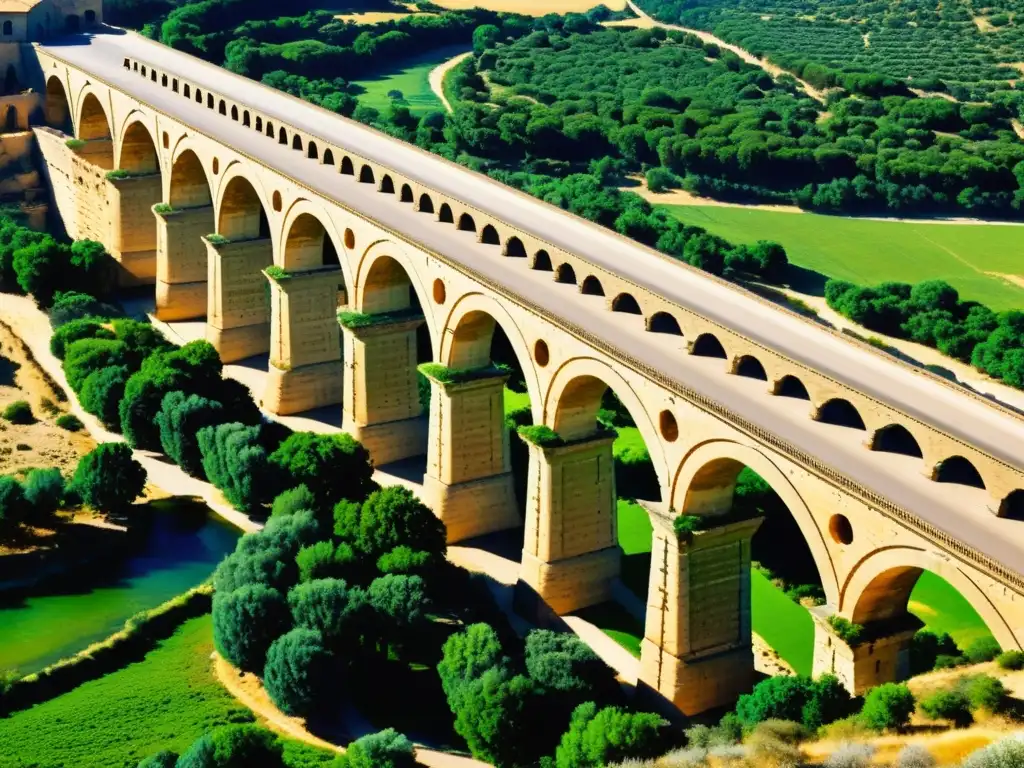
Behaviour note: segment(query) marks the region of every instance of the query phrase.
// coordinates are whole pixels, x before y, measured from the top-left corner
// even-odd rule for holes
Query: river
[[[23,598],[0,598],[0,670],[15,669],[22,674],[34,672],[118,631],[132,615],[154,607],[203,582],[227,553],[233,550],[240,532],[208,511],[205,507],[184,499],[168,499],[153,505],[153,520],[138,548],[95,578],[85,576],[77,581],[89,582],[80,588],[75,588],[76,581]]]

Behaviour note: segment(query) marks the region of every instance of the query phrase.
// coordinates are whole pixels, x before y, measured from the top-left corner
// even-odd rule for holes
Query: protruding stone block
[[[126,286],[152,284],[156,281],[157,261],[157,225],[151,208],[161,200],[162,191],[160,174],[154,174],[107,180],[110,188],[111,220],[110,253],[120,265],[119,284]]]
[[[688,716],[733,703],[738,695],[749,690],[754,678],[753,657],[751,646],[750,541],[762,518],[729,522],[695,533],[681,541],[673,529],[673,514],[647,504],[652,514],[654,538],[644,641],[641,650],[641,683]]]
[[[617,540],[614,469],[612,453],[613,436],[602,434],[563,445],[543,446],[528,442],[530,453],[524,547],[517,604],[523,606],[522,595],[534,594],[559,615],[610,599],[612,583],[619,573],[620,557]]]
[[[876,621],[866,626],[860,640],[852,646],[837,635],[828,622],[828,618],[834,611],[828,605],[811,609],[815,632],[814,651],[812,672],[815,677],[825,674],[834,674],[851,694],[859,695],[880,684],[907,679],[910,675],[909,655],[912,637],[924,624],[911,614],[884,621]]]
[[[426,451],[427,420],[423,418],[417,380],[416,328],[423,322],[422,317],[383,320],[356,327],[344,327],[344,376],[343,429],[365,445],[377,466],[422,454]]]
[[[427,373],[432,389],[427,469],[424,481],[424,501],[446,525],[449,543],[522,525],[517,511],[508,448],[508,431],[504,424],[503,391],[508,375],[487,367],[459,382],[445,382]]]
[[[265,408],[281,416],[342,402],[343,370],[340,359],[340,341],[335,305],[337,284],[341,270],[335,268],[325,268],[275,277],[264,273],[270,285],[271,311],[270,373],[263,402]]]
[[[214,217],[212,205],[193,208],[176,209],[169,212],[154,212],[157,222],[156,314],[161,320],[176,321],[206,317],[207,312],[208,250],[202,238],[214,230]]]
[[[262,239],[214,243],[204,238],[208,253],[208,286],[207,339],[218,351],[223,362],[232,362],[268,352],[270,347],[271,292],[262,270],[271,265],[273,260],[272,242],[268,239]]]

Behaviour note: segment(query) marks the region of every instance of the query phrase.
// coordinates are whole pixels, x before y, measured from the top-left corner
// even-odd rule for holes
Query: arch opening
[[[231,110],[231,119],[237,122],[239,119],[239,113],[238,109],[236,105],[232,105]]]
[[[379,191],[386,194],[394,194],[395,190],[393,181],[390,175],[386,174],[382,177],[378,192]]]
[[[611,311],[637,315],[642,315],[642,311],[635,297],[628,293],[621,293],[612,300],[611,305]]]
[[[500,239],[497,230],[492,225],[488,224],[481,230],[480,237],[480,242],[484,244],[493,245],[500,245]]]
[[[133,174],[150,174],[159,172],[159,160],[155,143],[147,128],[140,122],[136,121],[131,123],[125,131],[121,140],[119,168],[128,171]]]
[[[603,287],[597,277],[593,276],[587,276],[582,282],[580,286],[580,292],[585,295],[604,296],[605,294]]]
[[[174,208],[191,208],[212,205],[212,195],[206,174],[198,157],[192,150],[185,150],[175,160],[172,166],[170,183],[169,204]],[[212,228],[212,210],[211,212],[211,230]]]
[[[411,187],[407,184],[403,184],[401,188],[400,202],[405,203],[412,203],[414,199],[413,193]]]
[[[794,398],[795,399],[810,400],[810,396],[808,391],[802,381],[797,377],[790,375],[785,375],[774,386],[773,394],[777,396]]]
[[[298,134],[294,134],[292,141],[292,149],[296,151],[302,151],[303,147],[301,138]]]
[[[324,267],[336,267],[339,272],[335,310],[347,304],[347,293],[343,275],[341,273],[341,260],[333,239],[319,219],[312,214],[302,213],[292,222],[285,240],[283,251],[283,268],[291,272],[317,269]]]
[[[953,456],[945,459],[937,464],[933,472],[932,479],[936,482],[958,484],[982,489],[986,487],[982,477],[975,466],[967,458],[960,456]]]
[[[555,281],[559,283],[575,285],[577,282],[575,272],[572,266],[566,262],[560,265],[555,273]]]
[[[477,231],[474,219],[469,213],[462,213],[459,219],[458,226],[458,230],[462,231],[473,232]]]
[[[847,400],[840,398],[834,398],[822,404],[818,410],[814,420],[823,423],[860,430],[865,430],[866,426],[859,412],[854,405]]]
[[[359,183],[374,183],[374,176],[373,171],[370,166],[365,164],[360,168],[359,177]]]
[[[506,242],[504,250],[504,255],[508,257],[517,258],[526,258],[527,254],[526,250],[521,240],[518,237],[514,236],[509,238]]]
[[[340,173],[346,175],[354,175],[354,169],[352,161],[348,156],[344,156],[342,160],[340,168]]]
[[[764,381],[768,380],[767,374],[761,362],[755,357],[749,355],[745,355],[740,357],[736,364],[734,372],[737,376],[756,379]]]
[[[726,359],[727,357],[724,347],[716,336],[710,333],[703,333],[698,336],[693,343],[691,351],[692,355],[699,356]]]
[[[70,105],[65,88],[59,78],[55,76],[47,78],[45,98],[44,114],[47,125],[70,135],[73,131]]]
[[[111,140],[111,132],[106,113],[98,98],[91,92],[85,96],[82,105],[77,138],[87,141],[96,140]]]
[[[218,218],[217,233],[230,240],[270,239],[269,218],[257,192],[251,183],[242,176],[233,176],[227,184],[221,198]]]
[[[651,332],[682,336],[683,334],[680,325],[674,316],[666,312],[657,312],[650,317],[647,326],[647,330]]]
[[[225,100],[221,99],[218,105],[218,112],[220,115],[227,116],[227,111],[226,104]]]
[[[1017,489],[1008,494],[1000,503],[998,514],[1001,517],[1019,521],[1024,521],[1024,489]]]
[[[535,253],[530,268],[539,271],[545,271],[549,272],[553,271],[551,259],[547,251],[542,249]]]
[[[871,450],[885,452],[901,454],[918,458],[923,458],[923,452],[918,442],[909,430],[898,424],[891,424],[876,431],[870,445]]]
[[[329,148],[325,149],[323,154],[322,163],[325,165],[333,166],[335,162],[334,156],[332,150]]]
[[[433,202],[429,195],[424,193],[420,195],[418,206],[418,212],[427,213],[433,214],[435,212]]]
[[[317,146],[314,141],[310,141],[307,145],[307,151],[306,153],[307,159],[319,159],[319,154]]]
[[[288,138],[286,129],[283,126],[279,128],[278,135],[278,143],[281,145],[288,146]]]

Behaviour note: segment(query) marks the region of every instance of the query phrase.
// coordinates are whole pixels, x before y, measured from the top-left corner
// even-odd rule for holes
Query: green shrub
[[[1011,650],[1001,653],[995,660],[998,666],[1003,669],[1010,670],[1017,670],[1024,669],[1024,651]]]
[[[120,424],[118,407],[125,391],[125,385],[131,374],[127,366],[108,366],[91,372],[85,379],[78,393],[81,406],[88,412],[97,417],[107,429],[117,430]]]
[[[408,738],[391,728],[379,732],[363,736],[349,744],[344,754],[336,758],[332,764],[332,768],[413,768],[416,764],[413,745]]]
[[[938,670],[949,669],[964,665],[966,661],[965,657],[961,655],[956,655],[940,654],[935,657],[934,669]]]
[[[537,446],[546,447],[557,447],[566,443],[555,431],[544,425],[525,425],[518,428],[517,432],[522,439]]]
[[[100,301],[90,294],[73,291],[62,292],[58,291],[54,296],[54,300],[49,312],[50,328],[57,329],[74,320],[89,318],[104,318],[115,317],[120,314],[119,310],[113,306]]]
[[[70,247],[70,263],[72,270],[73,287],[99,297],[110,296],[117,284],[117,265],[101,243],[91,240],[83,239],[74,241]],[[109,316],[120,316],[120,312],[114,310]]]
[[[952,721],[956,727],[965,727],[973,723],[973,716],[971,712],[971,705],[966,695],[959,691],[939,691],[920,702],[920,709],[926,717],[933,720],[940,719]]]
[[[296,557],[300,582],[306,582],[318,579],[335,578],[345,578],[359,570],[358,556],[347,542],[340,542],[336,545],[331,540],[320,541],[300,549]]]
[[[833,615],[828,618],[828,622],[830,626],[839,638],[851,646],[857,644],[862,639],[864,632],[864,627],[845,618],[837,615]]]
[[[1001,648],[993,636],[987,636],[974,641],[965,649],[964,654],[969,663],[973,664],[991,661],[997,657],[1001,652]]]
[[[246,768],[250,766],[262,768],[284,768],[283,748],[277,736],[265,729],[251,724],[238,724],[219,727],[197,739],[178,759],[176,768]]]
[[[306,715],[313,712],[326,689],[336,694],[339,686],[330,673],[331,656],[324,646],[323,639],[318,632],[306,628],[298,627],[276,639],[269,649],[263,677],[265,688],[272,701],[285,713],[291,715]]]
[[[15,477],[8,475],[0,475],[0,533],[11,530],[25,519],[32,510],[25,498],[23,486]]]
[[[579,706],[572,714],[570,725],[556,751],[555,763],[558,768],[588,768],[619,763],[627,759],[652,759],[663,751],[666,741],[663,731],[667,723],[658,715],[647,713],[630,713],[614,707],[609,707],[598,711],[597,705],[591,701]]]
[[[86,379],[90,374],[103,368],[123,365],[127,358],[127,348],[122,341],[90,338],[76,341],[67,346],[63,363],[64,372],[69,385],[74,392],[79,393]]]
[[[391,649],[404,647],[424,623],[426,611],[429,605],[424,583],[421,577],[413,575],[386,574],[372,581],[367,591],[368,600],[376,618],[372,630],[383,645]]]
[[[870,690],[865,697],[860,719],[866,727],[876,731],[902,729],[907,725],[916,705],[914,696],[906,685],[894,683],[886,683]]]
[[[694,534],[702,530],[706,521],[701,516],[685,514],[679,514],[673,521],[673,529],[677,537],[680,542],[691,542]]]
[[[271,516],[286,516],[305,510],[317,512],[318,506],[317,501],[307,486],[303,484],[281,492],[274,498],[271,509]]]
[[[167,750],[161,750],[161,751],[144,759],[138,764],[137,768],[175,768],[178,758],[177,753]]]
[[[295,625],[318,632],[327,648],[336,652],[356,650],[360,643],[360,636],[366,625],[368,601],[367,593],[361,588],[348,586],[343,580],[334,578],[321,578],[298,584],[289,591],[288,603]]]
[[[440,557],[434,553],[412,549],[411,547],[402,545],[380,556],[376,562],[377,570],[383,574],[389,574],[420,575],[427,579],[428,574],[436,569]]]
[[[7,405],[3,412],[3,418],[13,424],[24,425],[34,424],[36,420],[32,412],[31,407],[27,401],[23,400],[17,400]]]
[[[50,352],[59,359],[63,361],[68,346],[77,340],[91,338],[112,340],[116,338],[114,332],[103,326],[100,320],[92,318],[82,318],[67,322],[54,331],[50,340]]]
[[[938,657],[942,655],[955,657],[959,655],[959,650],[951,636],[946,633],[938,634],[926,629],[917,631],[912,639],[909,653],[911,674],[915,675],[930,671],[935,668]]]
[[[375,484],[372,480],[373,469],[368,451],[347,433],[328,435],[301,432],[290,435],[270,456],[270,463],[276,466],[296,483],[305,484],[317,500],[318,504],[328,507],[342,499],[361,501],[374,489]]]
[[[280,592],[262,584],[248,584],[228,593],[216,592],[213,601],[213,633],[215,646],[222,656],[232,664],[248,672],[261,673],[266,662],[267,652],[272,642],[290,628],[289,613],[286,601]]]
[[[75,414],[67,413],[58,417],[55,421],[56,426],[67,431],[73,432],[77,432],[84,428],[84,424]]]
[[[372,492],[355,512],[356,504],[350,501],[339,502],[334,511],[334,532],[341,540],[346,541],[372,561],[402,545],[443,557],[446,551],[446,530],[444,524],[405,487],[392,486]]]
[[[179,391],[173,391],[166,394],[162,401],[160,410],[155,417],[160,433],[161,445],[166,455],[174,461],[188,474],[194,476],[201,476],[203,469],[202,458],[196,435],[199,430],[213,425],[220,419],[223,409],[220,403],[195,395],[188,395]]]
[[[71,485],[85,503],[97,510],[113,512],[124,512],[144,490],[146,479],[146,470],[133,458],[131,449],[123,443],[103,443],[79,460]]]
[[[58,242],[48,234],[42,238],[14,251],[12,263],[18,284],[25,293],[32,295],[38,304],[43,307],[49,307],[52,302],[55,292],[65,287],[69,278],[70,252],[67,246]]]
[[[59,470],[55,468],[36,468],[30,470],[26,475],[23,485],[25,500],[31,505],[34,517],[46,517],[51,515],[60,507],[65,491],[65,481]]]
[[[670,189],[678,188],[679,184],[679,180],[677,176],[668,169],[663,167],[655,167],[648,170],[645,176],[648,188],[652,192],[658,193],[666,191]]]
[[[214,585],[217,591],[230,592],[246,584],[261,583],[284,591],[297,582],[298,576],[296,557],[300,549],[321,539],[319,526],[312,512],[304,511],[286,517],[270,519],[263,530],[245,535],[239,541],[234,552],[222,561],[214,573]]]
[[[982,674],[969,677],[962,681],[960,688],[970,703],[971,709],[976,710],[980,709],[992,712],[998,712],[1003,706],[1007,696],[1006,688],[1000,680],[990,675]]]
[[[740,721],[747,729],[769,720],[798,722],[810,729],[816,729],[848,715],[851,707],[851,698],[834,675],[825,675],[815,681],[806,676],[779,676],[766,679],[757,684],[751,693],[740,696],[734,711]]]
[[[252,514],[259,512],[270,502],[279,484],[278,472],[270,465],[269,456],[261,440],[263,429],[258,426],[250,426],[237,422],[203,427],[196,434],[203,471],[208,480],[219,489],[236,509]]]

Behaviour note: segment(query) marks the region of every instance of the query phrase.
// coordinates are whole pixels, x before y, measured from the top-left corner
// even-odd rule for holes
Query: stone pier
[[[616,497],[612,447],[614,435],[601,434],[559,445],[539,445],[527,440],[530,456],[523,556],[516,598],[518,611],[542,619],[551,612],[561,615],[611,599],[613,583],[620,571],[620,552],[617,539]]]
[[[489,367],[461,382],[445,382],[427,373],[432,389],[429,423],[428,458],[422,499],[446,525],[448,541],[453,542],[519,526],[521,521],[517,513],[509,453],[509,435],[504,423],[504,385],[509,376]]]
[[[152,207],[162,199],[161,178],[159,172],[145,175],[108,179],[110,189],[111,219],[110,253],[120,266],[118,278],[120,285],[125,286],[153,284],[156,280],[157,264],[157,226]]]
[[[664,709],[670,704],[687,715],[734,703],[739,695],[750,690],[755,678],[751,640],[750,541],[762,518],[723,523],[680,539],[673,528],[673,514],[660,511],[658,506],[647,504],[655,527],[644,640],[641,649],[640,681],[648,693],[656,694],[654,703]]]
[[[339,268],[328,267],[321,269],[291,273],[286,276],[274,277],[264,272],[271,288],[271,329],[270,362],[266,388],[262,403],[267,410],[279,415],[287,415],[342,402],[342,373],[339,328],[336,312],[337,285],[342,276]]]
[[[154,209],[157,221],[156,310],[156,316],[163,321],[178,321],[205,317],[208,310],[208,248],[202,237],[214,231],[214,214],[212,205],[161,212]]]
[[[422,315],[397,319],[387,318],[358,327],[344,327],[344,380],[343,429],[366,446],[377,466],[391,462],[424,454],[426,446],[427,420],[423,418],[418,388],[416,330],[423,321]]]
[[[828,618],[835,612],[828,605],[811,609],[815,633],[812,673],[814,677],[833,673],[851,694],[859,695],[880,684],[905,680],[910,676],[909,652],[913,636],[923,625],[921,621],[909,614],[868,624],[854,645],[840,638],[828,622]]]
[[[207,339],[218,351],[223,362],[228,363],[268,352],[270,348],[271,290],[263,271],[273,263],[272,241],[268,239],[256,239],[216,243],[204,238],[208,256],[208,286]]]

